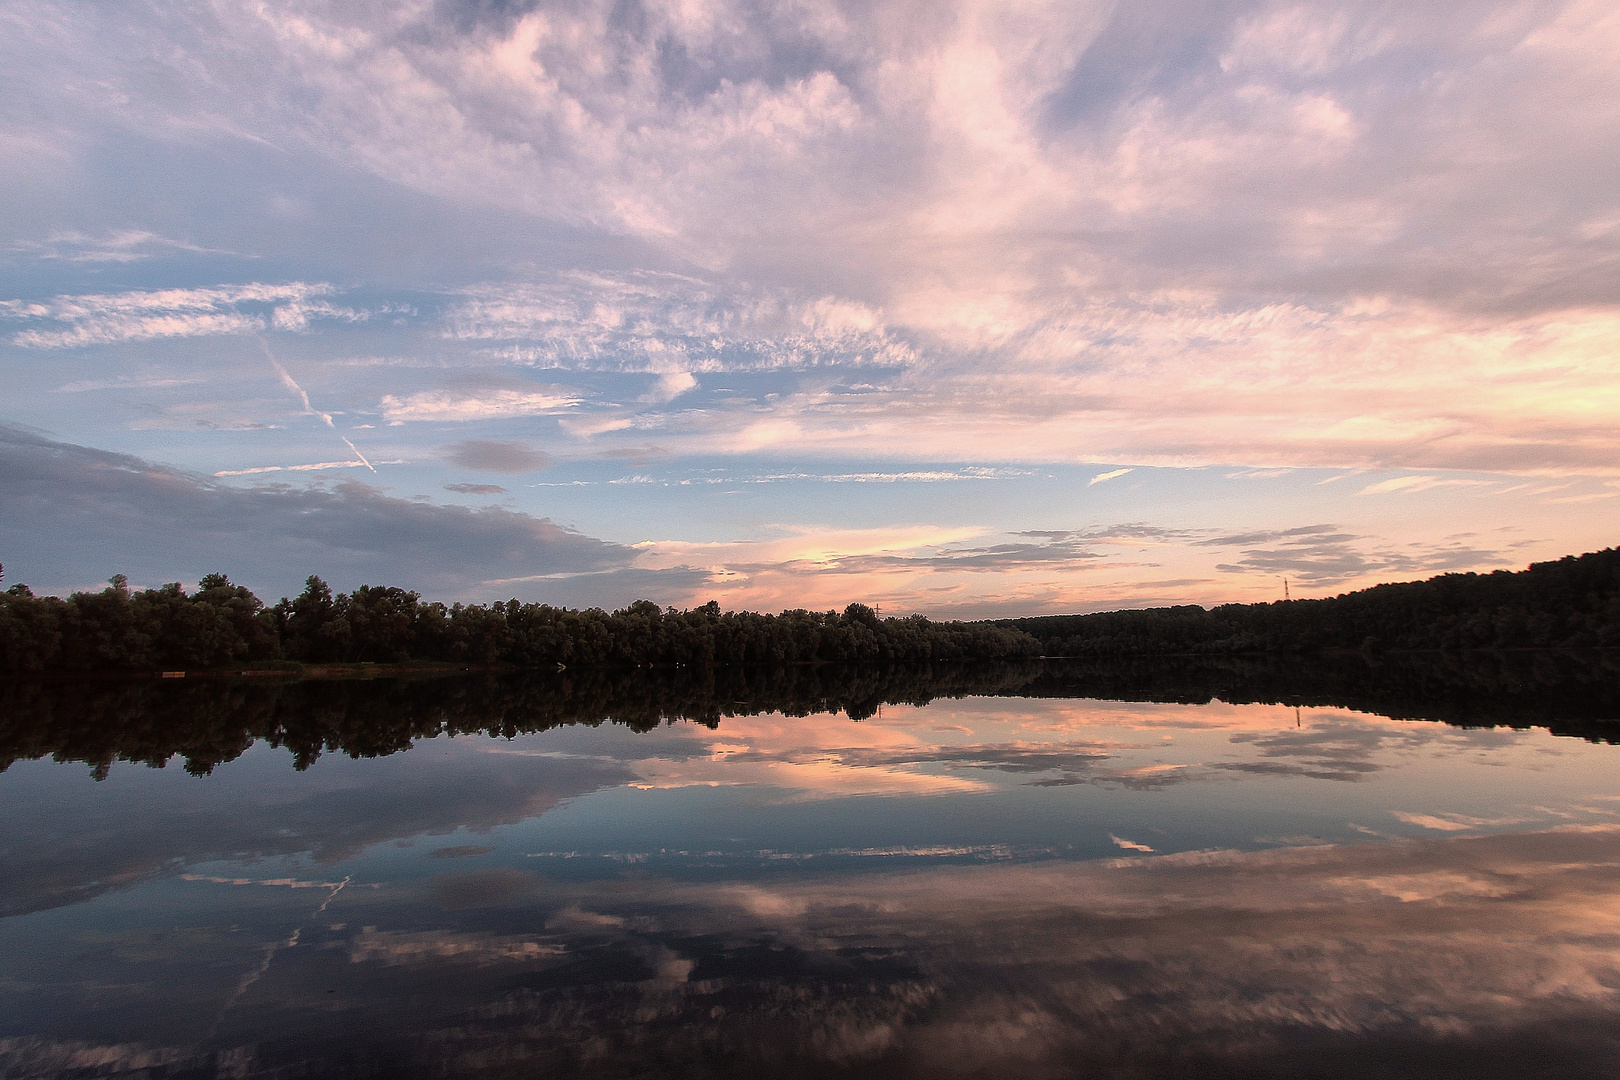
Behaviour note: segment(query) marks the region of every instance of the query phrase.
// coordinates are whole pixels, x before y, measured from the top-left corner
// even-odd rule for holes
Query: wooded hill
[[[1204,607],[1188,606],[1002,620],[995,624],[1035,636],[1048,656],[1106,656],[1195,653],[1275,653],[1332,650],[1408,650],[1552,647],[1620,647],[1620,549],[1610,549],[1533,565],[1521,572],[1451,573],[1416,582],[1382,585],[1329,598]]]

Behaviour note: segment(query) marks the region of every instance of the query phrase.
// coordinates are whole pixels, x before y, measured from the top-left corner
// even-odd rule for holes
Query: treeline
[[[1620,646],[1620,549],[1610,549],[1533,565],[1521,572],[1445,574],[1420,582],[1381,585],[1331,598],[1203,607],[1190,606],[1005,620],[996,624],[1036,636],[1045,655],[1082,657],[1186,653],[1220,654],[1309,652],[1327,650],[1455,650],[1501,648],[1587,648]]]
[[[366,586],[336,595],[319,577],[310,577],[301,596],[266,607],[251,591],[211,573],[189,594],[179,583],[133,592],[121,574],[104,590],[38,598],[23,584],[0,593],[0,672],[213,670],[292,663],[447,663],[515,667],[764,664],[819,662],[916,662],[1032,657],[1041,651],[1033,637],[986,623],[934,622],[921,616],[882,619],[867,605],[851,604],[842,613],[793,610],[776,615],[721,611],[716,602],[683,612],[642,600],[613,613],[513,601],[484,605],[424,603],[419,594],[398,588]]]
[[[613,613],[517,602],[445,606],[400,588],[367,586],[336,595],[319,577],[310,577],[301,596],[268,606],[221,574],[208,574],[190,594],[178,584],[133,592],[120,574],[102,591],[38,598],[23,584],[0,593],[0,673],[230,669],[294,664],[419,662],[511,667],[760,665],[806,663],[898,663],[1047,656],[1096,657],[1177,654],[1282,654],[1340,650],[1620,647],[1620,548],[1531,565],[1522,573],[1446,574],[1422,582],[1382,585],[1328,599],[1166,608],[979,622],[934,622],[923,617],[881,618],[865,604],[850,604],[843,612],[723,613],[715,602],[684,612],[641,601]]]

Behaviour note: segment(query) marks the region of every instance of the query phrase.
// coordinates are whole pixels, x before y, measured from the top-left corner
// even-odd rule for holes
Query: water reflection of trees
[[[258,739],[288,750],[300,770],[328,752],[365,757],[393,754],[434,735],[476,733],[509,737],[570,724],[619,723],[641,731],[678,719],[717,727],[726,717],[776,712],[796,716],[841,712],[864,720],[885,704],[924,705],[937,698],[1009,696],[1203,704],[1213,700],[1352,709],[1402,719],[1436,720],[1460,726],[1546,727],[1555,733],[1620,743],[1620,657],[1610,652],[1534,652],[1292,661],[1238,658],[1170,658],[886,666],[728,667],[672,671],[591,669],[558,673],[314,680],[242,679],[93,682],[13,682],[0,686],[0,770],[17,760],[44,757],[89,763],[99,777],[118,759],[159,767],[177,755],[188,772],[203,774],[241,754]]]
[[[1527,650],[1511,652],[1427,653],[1323,657],[1147,657],[1094,662],[1049,662],[1019,693],[1030,697],[1078,697],[1199,704],[1219,700],[1234,704],[1278,704],[1306,707],[1336,707],[1400,719],[1433,720],[1464,727],[1545,727],[1558,734],[1620,743],[1620,654],[1612,650]]]

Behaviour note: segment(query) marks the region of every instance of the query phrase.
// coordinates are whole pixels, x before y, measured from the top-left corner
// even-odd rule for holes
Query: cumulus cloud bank
[[[139,16],[59,21],[48,4],[24,5],[13,14],[37,79],[92,67],[107,79],[36,90],[112,126],[294,145],[457,205],[490,207],[644,241],[686,264],[685,272],[573,270],[551,280],[493,281],[447,296],[438,333],[551,365],[626,363],[660,377],[653,400],[678,400],[697,370],[839,361],[905,366],[917,375],[871,400],[828,409],[820,386],[778,395],[773,427],[735,440],[737,450],[807,442],[842,453],[879,439],[937,456],[962,443],[960,428],[1008,456],[1606,470],[1613,459],[1620,205],[1606,176],[1620,147],[1613,54],[1620,26],[1609,5],[1472,3],[1431,14],[1368,3],[1033,3],[1006,10],[969,4],[759,7],[722,0],[696,5],[582,3],[376,9],[311,1],[290,8],[225,2],[202,14],[159,4]],[[37,349],[362,317],[307,286],[252,286],[263,298],[216,288],[127,300],[102,295],[12,307],[14,344]],[[478,407],[432,394],[383,399],[392,419],[532,415],[560,402],[502,397]],[[158,96],[139,81],[148,65],[205,96]],[[102,247],[133,251],[158,235],[125,230]],[[15,118],[15,138],[50,139],[40,123]],[[243,309],[243,298],[278,304],[268,316]]]

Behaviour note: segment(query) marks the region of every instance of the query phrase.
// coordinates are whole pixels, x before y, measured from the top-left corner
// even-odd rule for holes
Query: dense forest
[[[983,623],[935,622],[920,616],[881,618],[867,605],[851,604],[842,613],[793,610],[776,615],[721,611],[715,602],[684,612],[641,600],[620,611],[576,610],[513,600],[488,606],[423,602],[419,594],[394,587],[365,586],[337,595],[319,577],[310,577],[301,596],[266,607],[251,591],[211,573],[189,594],[178,583],[134,592],[120,574],[105,590],[39,598],[21,584],[0,593],[0,672],[214,670],[293,663],[383,663],[418,662],[517,667],[766,664],[817,662],[915,662],[1026,657],[1038,654],[1040,645],[1027,634]]]
[[[1113,656],[1186,653],[1221,654],[1309,652],[1327,650],[1434,650],[1620,646],[1620,549],[1610,549],[1533,565],[1521,572],[1451,573],[1416,582],[1381,585],[1331,598],[1203,607],[1189,606],[1003,620],[996,625],[1031,634],[1041,641],[1043,654],[1054,656]]]
[[[0,673],[209,670],[303,664],[416,662],[529,668],[562,666],[692,666],[812,663],[900,663],[1049,656],[1091,657],[1181,654],[1287,654],[1304,652],[1620,646],[1620,549],[1613,548],[1508,572],[1447,574],[1419,582],[1383,585],[1326,599],[1150,609],[979,622],[935,622],[920,616],[882,618],[865,604],[850,604],[842,613],[793,610],[776,615],[721,611],[715,602],[684,612],[642,600],[613,613],[517,602],[445,606],[400,588],[367,586],[336,595],[319,577],[310,577],[302,595],[269,606],[222,574],[208,574],[190,594],[179,583],[134,592],[120,575],[104,590],[38,598],[23,584],[0,592]]]

